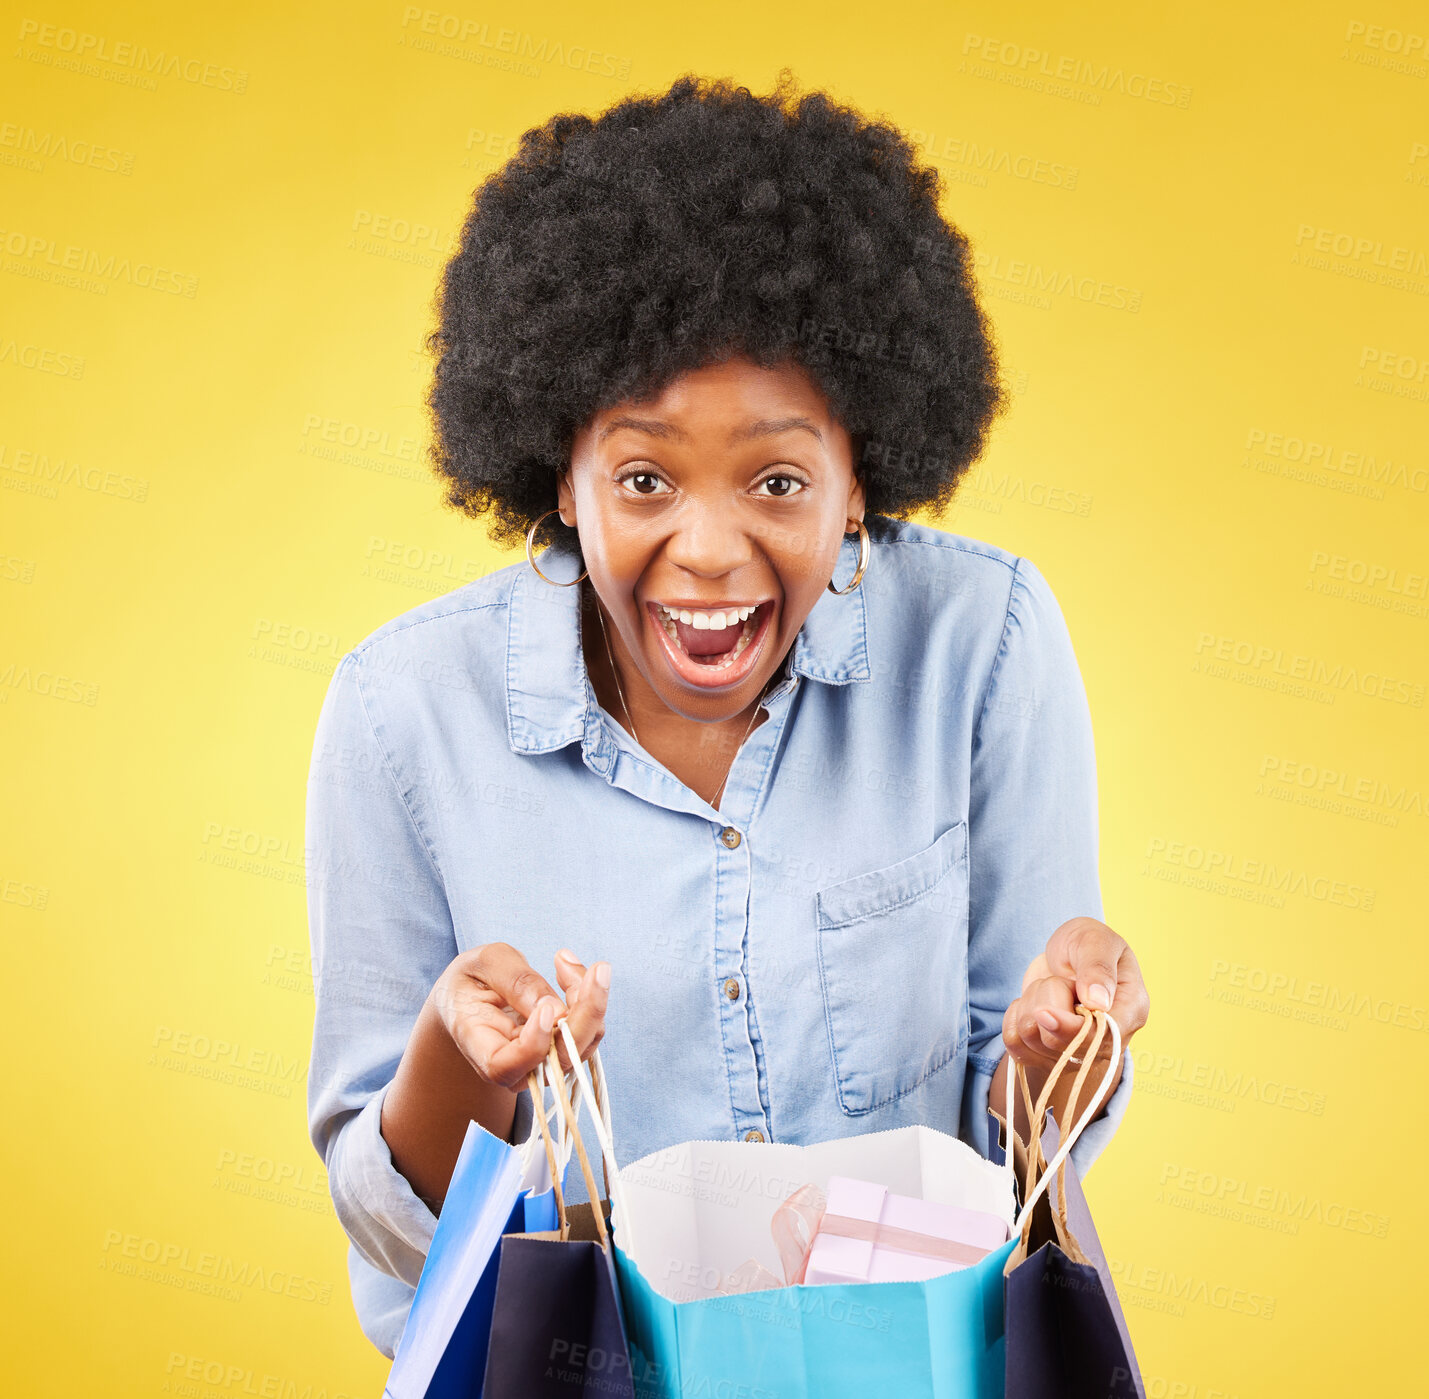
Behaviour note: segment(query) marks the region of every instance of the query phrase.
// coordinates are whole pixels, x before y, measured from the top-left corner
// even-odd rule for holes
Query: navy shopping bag
[[[1025,1187],[1021,1233],[1005,1271],[1005,1393],[1018,1399],[1145,1399],[1145,1391],[1123,1313],[1069,1149],[1085,1122],[1076,1122],[1076,1107],[1081,1088],[1107,1027],[1113,1029],[1112,1067],[1119,1061],[1120,1037],[1113,1022],[1101,1012],[1084,1012],[1099,1020],[1064,1114],[1074,1126],[1064,1152],[1055,1120],[1044,1110],[1051,1086],[1089,1030],[1093,1021],[1089,1018],[1052,1072],[1039,1104],[1033,1107],[1021,1067],[1017,1071],[1031,1122],[1048,1124],[1029,1147],[1013,1132],[1014,1152]]]
[[[554,1228],[522,1234],[511,1233],[501,1239],[483,1384],[478,1391],[486,1399],[572,1399],[595,1394],[604,1399],[635,1399],[629,1348],[614,1268],[606,1203],[599,1196],[553,1046],[550,1052],[551,1076],[568,1134],[580,1162],[591,1203],[567,1209],[562,1200],[556,1203],[561,1216]],[[589,1096],[604,1149],[611,1137],[606,1093],[593,1091]],[[592,1059],[597,1089],[605,1089],[598,1053]],[[576,1049],[562,1022],[573,1061]]]
[[[568,1237],[507,1235],[500,1243],[500,1260],[483,1391],[486,1399],[576,1399],[580,1396],[599,1395],[604,1399],[635,1399],[630,1355],[609,1248],[598,1240],[592,1206],[582,1204],[568,1211]]]

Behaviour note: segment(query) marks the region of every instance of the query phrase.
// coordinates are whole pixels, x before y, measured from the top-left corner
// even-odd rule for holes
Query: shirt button
[[[735,978],[731,977],[726,980],[723,985],[723,989],[725,994],[729,1000],[734,1001],[739,999],[741,993],[740,982]]]
[[[752,1143],[762,1142],[765,1140],[764,1135],[759,1129],[752,1129],[745,1134],[744,1141]]]
[[[741,835],[735,828],[727,826],[720,832],[720,839],[728,848],[733,849],[737,847],[741,841]]]

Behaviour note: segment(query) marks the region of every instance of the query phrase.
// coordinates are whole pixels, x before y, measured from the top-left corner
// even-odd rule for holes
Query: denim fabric
[[[382,1100],[429,987],[460,949],[507,941],[554,983],[553,954],[563,946],[613,967],[604,1058],[621,1164],[669,1144],[700,1138],[807,1142],[925,1122],[987,1151],[987,1089],[1002,1052],[1000,1022],[1026,967],[1065,919],[1101,915],[1095,758],[1087,700],[1068,630],[1052,589],[1031,561],[970,538],[870,514],[871,560],[861,585],[845,597],[824,593],[808,617],[765,704],[769,717],[742,743],[716,811],[647,753],[598,705],[583,663],[578,592],[541,581],[523,560],[413,609],[379,628],[339,661],[318,720],[307,805],[308,892],[317,1004],[309,1092],[310,1135],[326,1164],[337,1214],[351,1242],[352,1295],[365,1332],[386,1355],[394,1351],[436,1221],[393,1167],[379,1127]],[[1118,1092],[1072,1153],[1083,1176],[1116,1129],[1133,1086],[1129,1053]],[[858,541],[845,539],[834,581],[852,577]],[[568,579],[578,570],[558,553],[544,571]],[[525,1094],[516,1132],[530,1120]]]

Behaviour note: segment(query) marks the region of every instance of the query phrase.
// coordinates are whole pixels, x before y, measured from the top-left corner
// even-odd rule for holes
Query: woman
[[[896,517],[946,505],[1002,404],[993,345],[976,299],[967,241],[937,211],[938,180],[899,133],[815,94],[795,98],[786,72],[771,96],[685,77],[660,97],[625,100],[598,118],[557,115],[480,189],[441,288],[431,405],[446,496],[528,557],[381,626],[337,666],[318,726],[309,791],[310,914],[317,993],[309,1120],[351,1249],[352,1291],[366,1334],[393,1354],[468,1120],[514,1141],[531,1120],[521,1086],[565,1015],[585,1056],[602,1040],[622,1161],[688,1138],[805,1142],[926,1122],[989,1152],[987,1105],[1015,1055],[1038,1082],[1077,1026],[1076,1002],[1110,1008],[1128,1041],[1148,1012],[1135,955],[1101,919],[1094,754],[1085,691],[1053,591],[1029,559]],[[1124,1071],[1073,1155],[1084,1173],[1124,1113],[1131,1075]]]

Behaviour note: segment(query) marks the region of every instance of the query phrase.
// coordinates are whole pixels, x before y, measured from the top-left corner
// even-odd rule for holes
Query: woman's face
[[[852,440],[806,372],[792,363],[767,370],[742,357],[683,374],[651,400],[624,403],[600,412],[575,435],[569,470],[558,478],[561,519],[576,526],[589,578],[618,634],[611,637],[629,697],[637,674],[667,708],[693,721],[712,722],[735,718],[759,698],[833,574],[842,535],[864,512],[864,492],[854,475]]]

